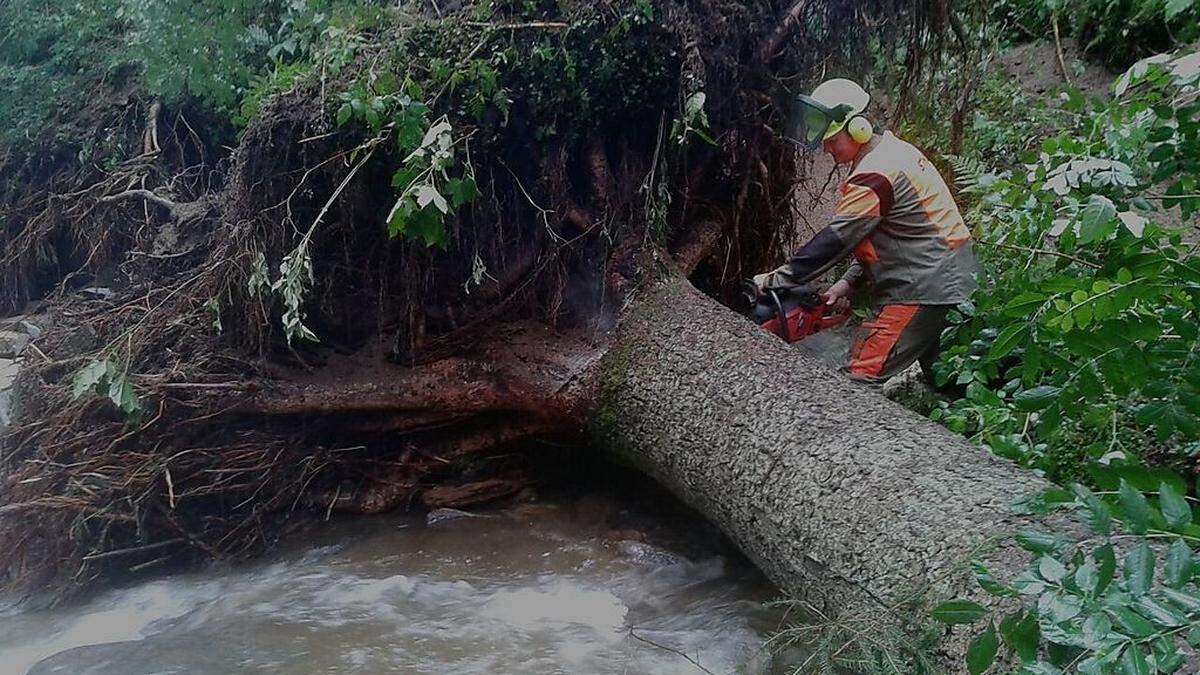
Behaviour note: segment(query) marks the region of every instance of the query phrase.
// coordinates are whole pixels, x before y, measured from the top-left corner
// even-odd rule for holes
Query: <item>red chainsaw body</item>
[[[827,296],[808,286],[799,286],[761,290],[749,282],[746,288],[746,295],[753,305],[752,313],[755,320],[762,328],[790,343],[795,342],[819,332],[845,323],[850,315],[849,309],[838,311],[831,308],[827,303]]]
[[[839,312],[832,314],[826,314],[827,306],[823,303],[817,307],[806,309],[802,307],[796,308],[786,313],[782,320],[777,316],[762,324],[763,328],[791,343],[812,335],[820,331],[840,325],[846,322],[849,316],[849,312]]]

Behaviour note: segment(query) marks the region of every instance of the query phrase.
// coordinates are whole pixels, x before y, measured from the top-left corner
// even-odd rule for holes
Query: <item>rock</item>
[[[437,524],[465,518],[481,518],[485,516],[451,508],[438,508],[429,512],[426,517],[426,525],[432,526]]]
[[[20,360],[7,358],[0,358],[0,391],[8,390],[11,386],[19,370]]]
[[[102,299],[109,299],[115,296],[115,292],[109,288],[101,287],[88,287],[80,290],[79,293],[90,297]]]
[[[11,422],[11,394],[7,389],[0,392],[0,434],[7,428]]]
[[[23,320],[19,322],[20,329],[33,340],[37,340],[42,335],[43,331],[39,326],[27,320]]]
[[[73,354],[78,354],[85,353],[93,349],[96,345],[97,335],[94,329],[90,326],[85,324],[76,327],[67,335],[62,340],[60,348],[64,353]]]
[[[7,359],[14,359],[20,356],[21,354],[29,344],[31,340],[30,336],[23,332],[5,330],[0,332],[0,358]]]
[[[53,324],[53,317],[47,313],[40,313],[40,306],[33,305],[24,313],[2,318],[0,318],[0,332],[14,332],[27,334],[33,341],[39,339]]]
[[[636,564],[649,566],[664,567],[677,565],[685,561],[684,557],[640,541],[624,540],[616,542],[616,547],[622,556],[627,558]]]
[[[918,364],[912,366],[888,380],[882,386],[880,392],[883,396],[904,406],[924,416],[929,414],[937,405],[938,398],[934,391],[925,381],[924,376]]]
[[[12,394],[11,390],[14,381],[19,371],[19,361],[14,359],[0,359],[0,431],[4,430],[11,422]]]

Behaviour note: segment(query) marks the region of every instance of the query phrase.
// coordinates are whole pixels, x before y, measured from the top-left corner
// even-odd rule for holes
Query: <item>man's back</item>
[[[875,147],[862,157],[841,189],[844,195],[851,190],[865,188],[872,190],[874,199],[859,201],[875,213],[860,215],[879,217],[879,223],[855,246],[855,256],[874,282],[877,301],[944,305],[962,303],[974,289],[977,266],[971,246],[971,236],[944,180],[929,160],[912,145],[886,131]],[[849,214],[839,208],[839,217],[854,217],[852,203]]]

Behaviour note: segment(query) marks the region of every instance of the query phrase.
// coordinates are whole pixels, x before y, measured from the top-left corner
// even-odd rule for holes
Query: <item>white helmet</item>
[[[858,83],[842,78],[834,78],[826,81],[817,86],[809,96],[800,95],[796,97],[798,103],[790,134],[792,138],[813,149],[822,141],[831,137],[846,127],[853,120],[857,120],[848,131],[856,142],[865,143],[870,137],[872,131],[870,123],[862,115],[870,101],[870,96]]]

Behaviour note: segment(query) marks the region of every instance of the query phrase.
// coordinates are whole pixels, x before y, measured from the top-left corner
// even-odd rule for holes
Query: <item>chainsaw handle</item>
[[[849,308],[839,311],[833,314],[822,315],[818,320],[817,325],[817,330],[823,330],[838,326],[844,323],[850,318],[851,312]]]
[[[835,327],[844,323],[850,318],[852,311],[848,304],[845,309],[839,310],[834,310],[832,306],[827,304],[828,300],[828,296],[823,293],[820,296],[826,310],[833,310],[834,313],[823,313],[819,318],[817,322],[818,330],[823,330],[829,328]]]

